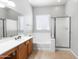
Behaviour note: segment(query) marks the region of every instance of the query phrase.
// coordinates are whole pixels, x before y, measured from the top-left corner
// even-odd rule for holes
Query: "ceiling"
[[[46,6],[50,6],[57,5],[61,5],[66,4],[67,0],[28,0],[31,5],[35,7]]]

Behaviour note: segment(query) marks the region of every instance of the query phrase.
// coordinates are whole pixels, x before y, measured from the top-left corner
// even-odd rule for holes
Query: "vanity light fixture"
[[[2,2],[3,2],[7,3],[9,0],[0,0]]]
[[[8,1],[8,6],[13,7],[15,7],[16,6],[14,2],[12,1]]]
[[[0,4],[1,2],[0,7],[3,7],[3,5],[6,7],[15,7],[16,5],[13,1],[9,0],[0,0]]]

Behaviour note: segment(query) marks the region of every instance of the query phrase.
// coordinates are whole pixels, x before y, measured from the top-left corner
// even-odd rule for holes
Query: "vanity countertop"
[[[0,40],[0,55],[1,55],[6,52],[13,48],[14,48],[26,41],[32,38],[32,36],[24,36],[26,37],[22,37],[21,39],[15,40],[14,38],[16,37],[8,38],[7,38]]]

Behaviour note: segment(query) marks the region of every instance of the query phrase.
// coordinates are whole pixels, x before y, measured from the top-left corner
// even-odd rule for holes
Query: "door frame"
[[[52,18],[54,19],[54,33],[55,43],[55,47],[58,48],[71,48],[71,16],[59,16],[59,17],[51,17],[51,22],[52,20]],[[69,18],[69,47],[61,46],[56,46],[56,21],[57,19],[55,18]],[[53,38],[52,35],[52,22],[51,25],[51,38]]]

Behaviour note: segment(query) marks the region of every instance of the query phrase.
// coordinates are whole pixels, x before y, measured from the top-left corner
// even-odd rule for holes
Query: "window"
[[[49,31],[50,29],[50,20],[49,22],[50,18],[50,15],[36,15],[35,20],[35,30],[38,31]]]

